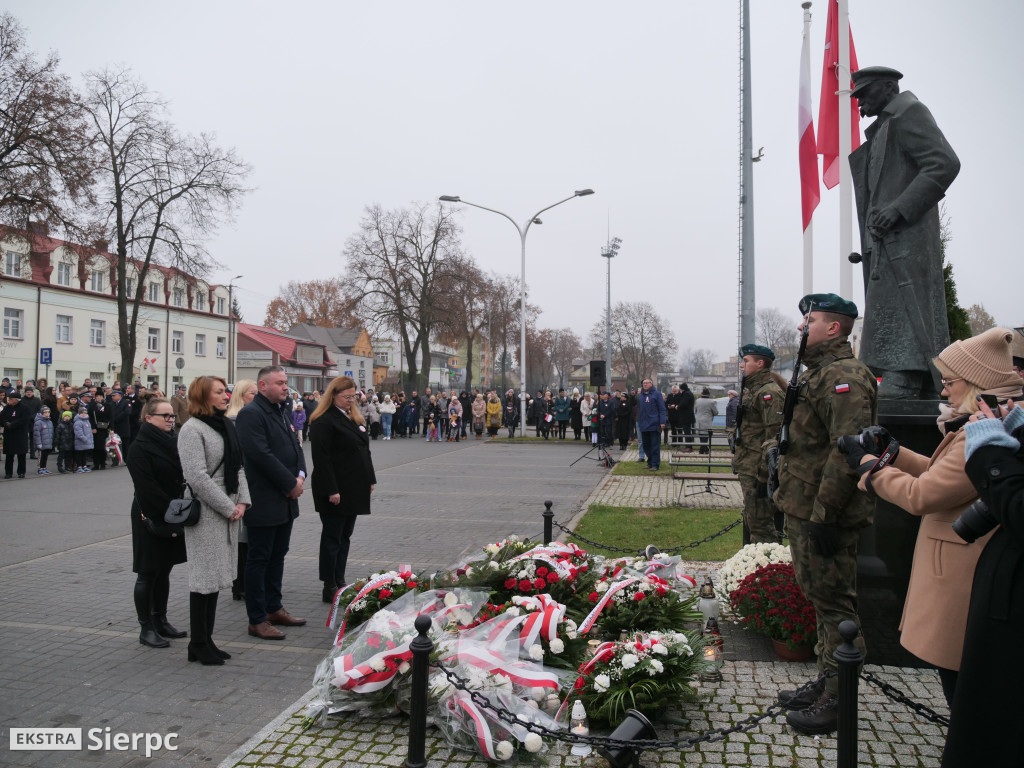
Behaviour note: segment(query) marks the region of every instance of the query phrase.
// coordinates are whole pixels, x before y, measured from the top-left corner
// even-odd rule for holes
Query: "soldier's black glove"
[[[809,539],[816,547],[821,555],[826,558],[833,558],[838,551],[839,547],[839,530],[837,526],[833,524],[815,523],[807,523],[807,534]]]

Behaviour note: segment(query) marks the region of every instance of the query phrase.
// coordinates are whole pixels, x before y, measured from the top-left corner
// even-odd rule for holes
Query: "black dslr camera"
[[[961,513],[960,517],[952,523],[952,530],[967,543],[973,543],[979,538],[985,535],[998,525],[998,521],[992,514],[987,504],[983,500],[978,499]]]

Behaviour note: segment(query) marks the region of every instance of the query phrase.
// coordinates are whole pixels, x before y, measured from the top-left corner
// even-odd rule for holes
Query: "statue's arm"
[[[899,118],[898,139],[901,149],[918,170],[910,183],[891,204],[900,214],[903,219],[912,224],[941,201],[947,189],[959,173],[961,162],[937,125],[930,111],[921,102],[915,102]]]

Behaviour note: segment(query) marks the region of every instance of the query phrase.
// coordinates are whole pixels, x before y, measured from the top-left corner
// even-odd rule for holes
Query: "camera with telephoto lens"
[[[985,535],[998,525],[998,520],[992,515],[988,506],[983,500],[978,499],[961,513],[960,517],[952,523],[952,530],[967,543],[973,543],[979,538]]]
[[[868,449],[863,440],[861,434],[856,435],[846,435],[842,436],[837,439],[837,447],[841,454],[847,454],[858,446],[867,451]]]

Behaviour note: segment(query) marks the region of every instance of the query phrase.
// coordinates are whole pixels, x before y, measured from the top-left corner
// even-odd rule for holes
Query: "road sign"
[[[175,365],[178,370],[182,370],[185,365],[185,362],[183,358],[184,357],[180,357],[175,360]]]
[[[40,365],[49,365],[53,364],[53,352],[52,348],[40,348]]]

